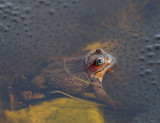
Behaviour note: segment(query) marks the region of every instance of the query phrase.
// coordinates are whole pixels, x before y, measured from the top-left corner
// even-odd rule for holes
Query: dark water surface
[[[27,1],[21,0],[0,0],[0,98],[0,121],[5,122],[5,117],[4,110],[9,109],[9,101],[7,91],[8,83],[13,80],[13,75],[18,74],[23,74],[30,77],[35,75],[43,66],[44,61],[51,57],[64,56],[82,51],[87,46],[89,46],[97,42],[108,52],[115,56],[117,62],[113,69],[114,69],[114,73],[109,73],[104,76],[103,86],[113,99],[114,99],[123,104],[117,108],[117,114],[114,111],[110,112],[101,108],[104,113],[104,117],[110,117],[112,122],[119,123],[160,123],[160,41],[160,4],[159,0],[98,0],[25,0]]]

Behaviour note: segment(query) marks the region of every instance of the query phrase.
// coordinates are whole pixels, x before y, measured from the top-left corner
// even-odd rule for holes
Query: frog
[[[114,57],[110,54],[106,52],[103,49],[99,48],[94,51],[87,51],[87,53],[80,53],[76,55],[72,55],[71,57],[49,58],[51,59],[47,60],[47,65],[43,68],[39,74],[35,75],[32,79],[28,80],[24,75],[17,75],[15,80],[8,86],[9,97],[10,101],[10,106],[11,110],[17,109],[19,106],[24,104],[22,103],[28,100],[33,100],[46,98],[46,96],[50,94],[50,92],[58,91],[69,95],[75,96],[89,91],[93,92],[98,100],[106,104],[112,105],[111,106],[115,109],[116,109],[115,102],[103,88],[102,84],[103,78],[103,77],[108,70],[114,65],[116,61]]]

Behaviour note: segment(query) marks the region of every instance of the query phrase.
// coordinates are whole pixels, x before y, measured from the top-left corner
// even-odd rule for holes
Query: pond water
[[[160,0],[100,0],[44,0],[11,0],[0,0],[0,122],[24,122],[22,123],[31,122],[94,122],[117,123],[159,123],[160,121],[160,64]],[[24,75],[27,79],[32,78],[44,68],[46,60],[52,57],[59,57],[66,56],[82,52],[86,49],[94,50],[97,48],[102,48],[107,52],[113,55],[116,59],[116,63],[111,72],[106,73],[103,79],[103,87],[112,98],[118,102],[116,111],[109,107],[96,105],[92,107],[87,102],[83,101],[77,97],[73,99],[62,94],[55,94],[56,100],[54,100],[54,95],[51,100],[42,100],[35,102],[31,108],[26,107],[12,111],[10,109],[10,102],[8,93],[8,87],[11,82],[14,82],[16,75]],[[44,117],[43,114],[46,110],[51,112]],[[55,105],[62,108],[58,108],[51,110]],[[91,101],[95,102],[94,96]],[[68,103],[67,99],[71,99]],[[41,121],[37,121],[40,117]],[[65,115],[70,113],[70,115]]]

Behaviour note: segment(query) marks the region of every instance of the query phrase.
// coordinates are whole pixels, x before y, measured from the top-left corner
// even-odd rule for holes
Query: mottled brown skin
[[[27,100],[44,98],[47,93],[58,90],[68,94],[74,95],[82,93],[91,90],[93,90],[97,98],[105,103],[111,104],[115,109],[115,107],[114,102],[102,87],[102,83],[103,77],[105,73],[115,62],[115,60],[113,56],[107,53],[105,53],[102,49],[98,49],[94,52],[89,53],[85,58],[84,55],[80,55],[75,57],[52,59],[51,57],[49,64],[46,68],[44,68],[40,74],[36,76],[29,82],[28,81],[23,75],[16,77],[19,79],[14,82],[8,87],[9,91],[9,95],[10,99],[11,109],[16,109],[16,108],[18,104],[22,104],[23,100]]]

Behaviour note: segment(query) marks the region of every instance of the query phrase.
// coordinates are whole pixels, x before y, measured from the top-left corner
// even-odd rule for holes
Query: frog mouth
[[[115,59],[112,55],[108,55],[108,59],[109,58],[106,62],[105,69],[107,69],[111,67],[115,64],[116,60]]]

